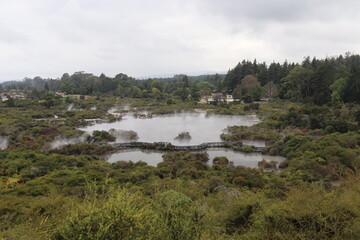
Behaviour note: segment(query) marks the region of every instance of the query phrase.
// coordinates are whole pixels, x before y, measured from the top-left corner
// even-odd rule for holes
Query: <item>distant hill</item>
[[[220,71],[220,72],[208,70],[209,71],[201,71],[182,73],[184,74],[175,73],[159,74],[151,75],[136,77],[136,79],[142,80],[151,78],[156,79],[162,79],[166,78],[167,79],[172,78],[178,75],[186,75],[190,78],[191,77],[205,76],[210,75],[216,75],[214,74],[225,75],[226,73],[226,71]]]

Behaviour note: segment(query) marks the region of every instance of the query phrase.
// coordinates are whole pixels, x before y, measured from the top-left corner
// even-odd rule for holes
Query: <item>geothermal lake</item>
[[[196,145],[207,142],[217,142],[222,141],[220,136],[228,126],[251,126],[260,122],[256,115],[208,115],[204,112],[198,113],[180,113],[156,116],[152,118],[136,118],[129,114],[124,117],[123,120],[111,123],[99,123],[79,129],[90,134],[95,130],[102,130],[109,131],[110,129],[121,130],[131,130],[137,132],[139,137],[138,141],[145,142],[170,142],[174,145]],[[257,168],[259,161],[263,160],[281,162],[286,158],[275,156],[270,156],[259,153],[246,153],[234,151],[230,149],[214,149],[205,150],[209,155],[209,160],[208,164],[212,165],[213,158],[220,156],[225,156],[237,166],[243,166]],[[162,156],[165,152],[150,150],[130,149],[132,150],[122,150],[106,157],[108,162],[125,161],[134,161],[132,162],[144,161],[149,165],[154,166],[163,161]],[[175,140],[179,133],[185,131],[189,132],[191,136],[191,140],[185,141]],[[259,147],[265,147],[265,141],[247,140],[242,141],[248,145],[253,145]],[[126,140],[117,138],[116,142],[126,142]]]
[[[285,157],[276,156],[272,156],[266,155],[259,153],[246,153],[230,150],[232,149],[209,149],[204,152],[207,152],[209,156],[209,160],[208,164],[212,166],[212,161],[215,157],[224,156],[234,163],[234,166],[242,166],[254,168],[258,168],[258,162],[264,159],[268,161],[272,161],[281,162],[285,160]],[[111,163],[119,161],[128,161],[137,162],[142,161],[146,163],[151,166],[157,166],[157,164],[163,161],[162,156],[165,152],[150,150],[122,150],[107,157],[107,161]]]
[[[123,130],[131,130],[137,132],[139,137],[138,141],[145,142],[170,142],[175,145],[196,145],[207,142],[217,142],[221,141],[220,136],[227,127],[236,125],[243,126],[251,126],[260,122],[256,115],[208,115],[204,112],[199,113],[180,113],[156,116],[152,118],[135,118],[131,115],[126,115],[123,120],[111,123],[100,123],[79,129],[91,134],[95,130],[102,130],[109,131],[110,129]],[[175,140],[179,133],[185,131],[189,132],[192,140],[184,141]],[[119,138],[118,137],[117,142],[127,142]]]

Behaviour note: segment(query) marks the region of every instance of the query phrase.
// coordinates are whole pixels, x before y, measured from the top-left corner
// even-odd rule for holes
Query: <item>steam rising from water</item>
[[[9,142],[7,137],[0,137],[0,150],[4,150],[7,149]]]
[[[67,107],[67,111],[72,111],[74,107],[74,104],[72,103]]]
[[[87,135],[88,134],[85,134],[79,137],[73,138],[68,138],[56,137],[54,142],[51,143],[50,146],[51,149],[57,148],[70,144],[75,144],[85,142]]]
[[[130,105],[128,104],[123,104],[125,105],[117,106],[110,108],[107,112],[109,113],[107,114],[115,115],[119,115],[119,112],[128,111],[130,110]]]
[[[75,107],[74,103],[72,103],[67,107],[66,111],[82,111],[84,110]]]
[[[122,142],[137,141],[139,138],[138,134],[134,131],[130,130],[124,130],[114,129],[110,129],[108,132],[114,136],[116,137],[118,142]]]
[[[131,106],[129,105],[131,104],[126,104],[122,105],[119,109],[120,109],[124,111],[129,111]]]
[[[119,109],[117,107],[114,107],[110,108],[107,112],[107,113],[112,115],[117,114],[117,113]]]

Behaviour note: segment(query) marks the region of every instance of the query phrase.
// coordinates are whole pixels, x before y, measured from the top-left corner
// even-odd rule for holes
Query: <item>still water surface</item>
[[[163,115],[145,119],[135,118],[130,114],[125,116],[123,120],[111,123],[100,123],[80,129],[90,134],[95,130],[102,130],[109,131],[110,129],[123,130],[131,130],[137,132],[139,137],[138,141],[147,142],[170,142],[175,145],[196,145],[207,142],[217,142],[221,141],[220,136],[228,126],[253,126],[261,121],[254,115],[208,115],[204,112],[198,113],[182,113]],[[264,160],[282,162],[284,158],[276,156],[269,156],[258,153],[249,153],[237,152],[230,149],[209,149],[205,151],[209,154],[209,160],[208,164],[212,165],[212,161],[215,157],[224,156],[234,163],[235,166],[243,166],[256,168],[259,161]],[[132,149],[120,151],[107,157],[107,162],[126,161],[132,161],[134,162],[143,161],[148,163],[148,165],[154,166],[163,161],[162,156],[165,152],[150,150],[136,150]],[[174,139],[179,133],[185,131],[189,132],[192,140],[184,141],[179,141]],[[259,147],[265,147],[265,141],[244,140],[244,144],[253,145]],[[130,141],[117,138],[117,142],[123,142]]]
[[[124,130],[132,130],[138,133],[139,138],[138,141],[147,142],[170,142],[175,145],[196,145],[207,142],[217,142],[221,141],[220,136],[227,127],[236,125],[241,126],[251,126],[260,122],[256,115],[208,115],[204,112],[199,113],[181,113],[157,116],[152,118],[148,118],[144,119],[136,118],[130,115],[126,115],[123,120],[111,123],[100,123],[80,129],[90,134],[95,130],[103,130],[107,131],[111,129]],[[186,141],[173,140],[178,136],[179,133],[185,131],[189,132],[192,140]],[[117,142],[125,142],[127,140],[117,139]]]
[[[208,164],[212,166],[212,161],[215,157],[224,156],[234,163],[235,166],[242,166],[254,168],[258,168],[258,162],[264,159],[268,161],[273,161],[280,162],[285,160],[285,157],[264,155],[260,153],[246,153],[230,150],[232,149],[210,149],[206,151],[209,155],[209,160]],[[150,150],[123,150],[108,156],[107,161],[111,163],[118,161],[130,161],[135,162],[142,161],[146,162],[149,166],[157,166],[157,164],[163,161],[162,156],[165,152]]]

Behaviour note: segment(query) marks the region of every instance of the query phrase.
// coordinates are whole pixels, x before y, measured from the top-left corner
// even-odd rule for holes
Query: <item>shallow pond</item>
[[[102,130],[109,131],[110,129],[123,130],[131,130],[136,131],[139,137],[138,141],[147,142],[170,142],[175,145],[196,145],[207,142],[217,142],[221,141],[220,136],[227,127],[236,125],[241,126],[251,126],[260,122],[256,115],[208,115],[204,112],[199,113],[181,113],[157,116],[152,118],[135,118],[131,115],[127,115],[120,121],[109,123],[100,123],[79,129],[91,134],[95,130]],[[179,133],[184,132],[184,131],[189,132],[192,139],[185,141],[175,140]],[[127,142],[119,138],[118,137],[117,142]]]
[[[258,162],[264,159],[268,161],[272,161],[281,162],[285,160],[285,157],[264,155],[260,153],[246,153],[230,150],[232,149],[210,149],[206,151],[209,155],[209,160],[208,164],[212,166],[212,161],[215,157],[224,156],[234,163],[235,166],[242,166],[254,168],[258,168]],[[165,152],[150,150],[123,150],[108,156],[107,161],[111,163],[119,161],[130,161],[135,162],[142,161],[146,162],[149,166],[157,166],[157,164],[163,161],[162,156]]]

